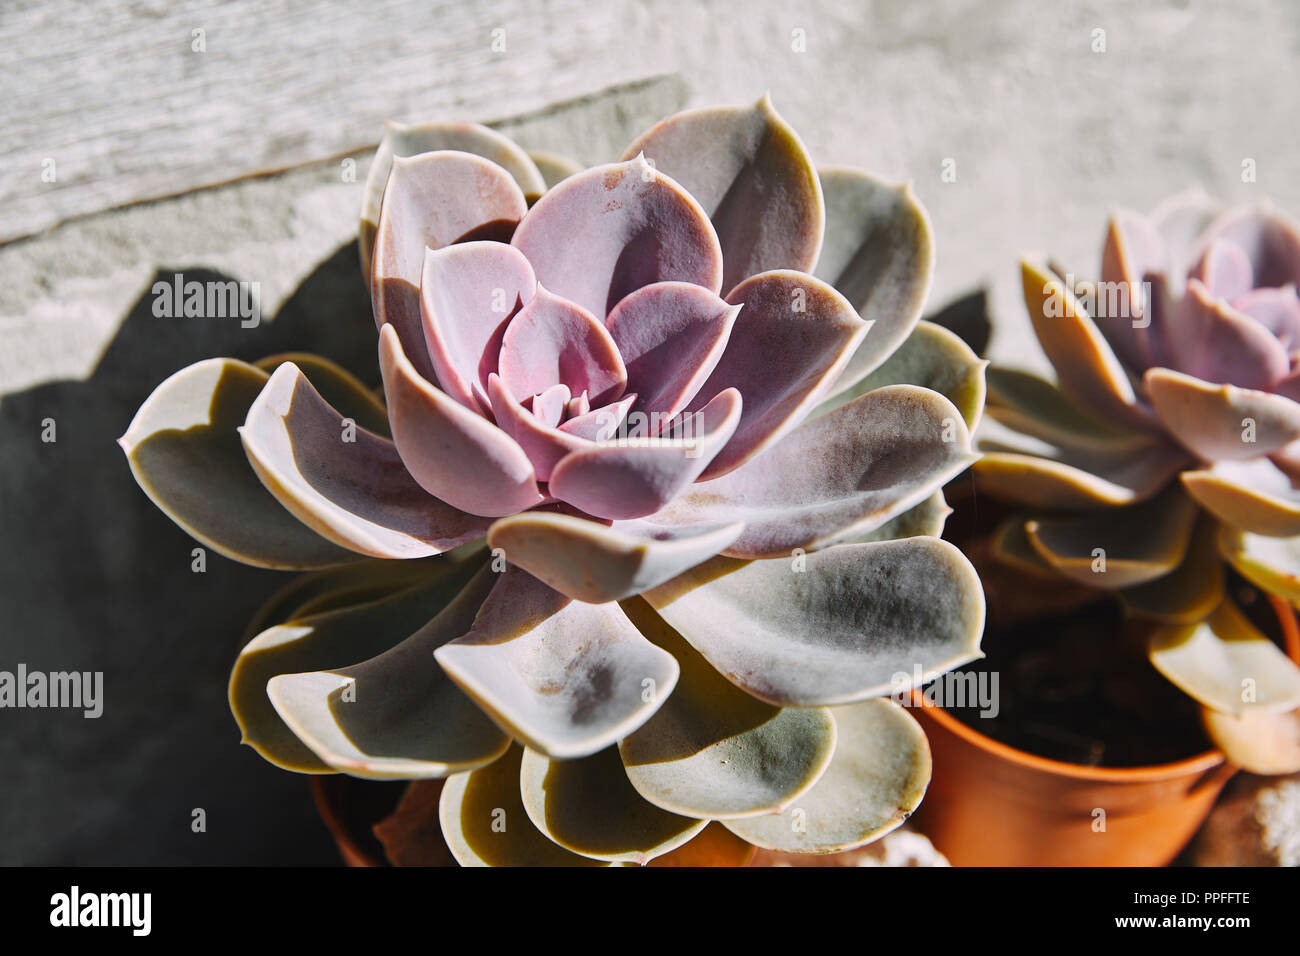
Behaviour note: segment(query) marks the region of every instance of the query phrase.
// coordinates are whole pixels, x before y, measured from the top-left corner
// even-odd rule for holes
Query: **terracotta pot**
[[[916,825],[955,866],[1164,866],[1174,859],[1201,825],[1221,791],[1236,770],[1217,749],[1169,764],[1130,768],[1099,768],[1047,759],[1002,744],[964,724],[917,694],[914,712],[928,735],[933,755],[933,777],[924,802],[915,818]],[[1291,656],[1300,660],[1300,631],[1290,604],[1270,597]]]
[[[345,864],[352,867],[379,867],[388,865],[378,841],[371,836],[370,826],[378,819],[373,812],[367,812],[356,799],[359,790],[348,777],[329,775],[310,777],[310,786],[316,809],[336,842]]]

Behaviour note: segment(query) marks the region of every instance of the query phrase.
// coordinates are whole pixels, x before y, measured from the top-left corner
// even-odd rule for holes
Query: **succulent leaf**
[[[293,363],[285,363],[272,375],[254,401],[239,432],[247,457],[261,481],[286,509],[323,536],[352,551],[376,557],[411,558],[437,554],[484,535],[489,523],[430,497],[410,478],[393,443],[359,428],[350,427],[334,408],[329,407]]]
[[[838,167],[820,170],[820,178],[825,197],[827,216],[825,239],[814,275],[836,287],[874,328],[849,362],[835,391],[846,389],[873,371],[909,338],[919,319],[932,278],[935,254],[929,218],[909,185],[898,186],[879,179],[862,170]]]
[[[1218,553],[1226,560],[1245,578],[1268,593],[1277,595],[1300,605],[1300,537],[1272,537],[1244,531],[1225,525],[1220,527],[1217,539]]]
[[[1272,537],[1289,537],[1300,535],[1300,496],[1285,473],[1267,458],[1218,462],[1209,468],[1182,472],[1180,478],[1187,492],[1205,508],[1225,523],[1245,531]]]
[[[540,752],[563,760],[587,756],[607,747],[644,723],[672,691],[680,672],[673,657],[644,639],[617,604],[577,603],[515,567],[503,573],[467,633],[439,646],[433,655],[449,676],[515,739]]]
[[[431,659],[436,648],[468,631],[481,604],[493,585],[495,576],[484,566],[456,597],[427,624],[390,649],[359,664],[330,670],[284,674],[271,678],[265,690],[281,719],[321,760],[335,770],[354,776],[375,779],[414,779],[437,778],[487,765],[503,755],[511,740],[461,691]]]
[[[736,539],[744,527],[742,522],[699,524],[670,528],[640,520],[614,522],[608,525],[569,515],[532,511],[498,520],[487,535],[490,548],[501,549],[510,561],[561,593],[581,602],[598,603],[621,600],[667,581],[686,570],[712,557]]]
[[[709,822],[668,812],[644,800],[633,787],[626,774],[617,749],[611,746],[583,759],[555,760],[526,749],[521,764],[519,784],[525,809],[534,826],[563,848],[597,860],[644,864],[687,843],[704,829]]]
[[[673,813],[704,819],[730,819],[780,812],[815,784],[830,762],[835,746],[835,723],[823,708],[780,708],[760,701],[731,684],[640,598],[625,602],[623,608],[642,634],[676,658],[682,673],[674,693],[648,721],[618,744],[629,781],[644,799]]]
[[[1177,624],[1191,624],[1204,618],[1220,604],[1225,594],[1223,565],[1215,549],[1216,522],[1203,512],[1199,517],[1181,564],[1167,574],[1145,583],[1123,588],[1120,593],[1130,613]]]
[[[653,282],[675,280],[691,282],[717,293],[722,284],[722,253],[713,227],[695,199],[672,180],[640,159],[596,167],[567,178],[539,200],[520,224],[510,242],[529,259],[539,282],[553,293],[571,301],[594,315],[604,316],[625,296]]]
[[[269,374],[286,362],[293,362],[327,403],[360,426],[384,438],[391,438],[386,407],[373,391],[353,374],[327,358],[311,353],[292,352],[272,355],[252,363]]]
[[[895,676],[920,670],[922,681],[981,656],[978,645],[984,622],[984,598],[975,572],[961,552],[947,542],[926,538],[836,546],[791,558],[747,562],[723,557],[704,563],[644,595],[654,609],[722,674],[751,695],[777,706],[823,706],[853,702],[897,691]]]
[[[722,289],[733,289],[746,278],[769,270],[788,269],[810,272],[821,249],[826,210],[818,175],[806,150],[795,131],[778,115],[767,95],[750,107],[713,107],[682,112],[662,121],[638,138],[623,154],[626,161],[642,154],[691,193],[710,217],[720,241],[725,263]]]
[[[448,778],[440,799],[439,814],[443,835],[454,858],[463,866],[598,866],[607,864],[566,850],[541,832],[531,821],[523,803],[520,787],[520,770],[524,749],[516,743],[502,757],[486,767],[467,773],[455,774]]]
[[[872,391],[887,386],[904,384],[924,387],[940,393],[957,407],[968,428],[974,429],[979,421],[985,402],[985,371],[988,363],[977,356],[955,333],[929,322],[920,321],[895,351],[872,372],[852,382],[846,381],[852,373],[851,366],[842,376],[832,397],[816,408],[810,417],[817,417]]]
[[[931,757],[928,743],[918,723],[902,708],[888,700],[872,700],[831,710],[837,730],[836,752],[822,777],[781,814],[723,821],[723,825],[750,843],[766,849],[795,853],[839,853],[874,841],[900,826],[920,803],[931,777]]]
[[[1300,403],[1279,395],[1227,385],[1215,385],[1192,376],[1156,367],[1144,375],[1144,386],[1158,415],[1168,431],[1194,454],[1205,461],[1238,460],[1267,455],[1300,438]]]
[[[1147,448],[1160,441],[1150,433],[1129,428],[1097,415],[1073,399],[1052,383],[1034,374],[1021,370],[991,365],[985,371],[988,394],[987,414],[1004,426],[1052,445],[1068,448],[1077,453],[1121,454]]]
[[[475,568],[447,560],[436,567],[429,578],[388,597],[287,621],[268,628],[243,647],[235,663],[229,683],[229,701],[244,740],[264,758],[282,768],[309,773],[336,772],[299,739],[278,714],[267,693],[267,682],[279,675],[332,669],[376,656],[417,631],[457,595]]]
[[[1148,653],[1152,664],[1169,680],[1205,707],[1233,715],[1253,712],[1283,713],[1300,707],[1300,669],[1271,641],[1257,630],[1229,599],[1203,622],[1189,626],[1168,626],[1157,628],[1151,636]]]
[[[1202,707],[1202,722],[1211,740],[1225,753],[1229,762],[1253,774],[1268,775],[1285,775],[1300,772],[1300,709],[1280,713],[1256,710],[1233,715]]]
[[[270,377],[263,370],[238,360],[218,358],[201,361],[176,373],[160,384],[143,404],[119,442],[141,489],[168,517],[200,543],[233,560],[262,567],[289,569],[311,569],[355,561],[355,554],[322,536],[283,508],[258,479],[243,452],[237,430]]]
[[[796,428],[767,452],[721,478],[700,482],[647,521],[658,524],[681,525],[743,521],[746,529],[723,553],[739,558],[776,557],[800,548],[809,550],[868,533],[926,499],[975,460],[964,421],[955,407],[938,393],[918,386],[902,385],[877,389]]]

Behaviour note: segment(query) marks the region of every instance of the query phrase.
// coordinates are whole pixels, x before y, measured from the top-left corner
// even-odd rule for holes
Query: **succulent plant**
[[[1132,612],[1161,622],[1152,632],[1149,655],[1156,669],[1200,703],[1207,731],[1236,764],[1264,773],[1300,769],[1300,670],[1225,597],[1224,561],[1269,595],[1300,602],[1300,345],[1300,233],[1293,222],[1269,204],[1223,208],[1198,189],[1174,196],[1147,216],[1124,210],[1110,218],[1098,281],[1080,281],[1059,266],[1022,262],[1023,294],[1037,336],[1057,375],[1059,386],[1026,372],[996,367],[988,369],[989,413],[976,438],[983,457],[974,467],[981,490],[1030,507],[996,531],[995,552],[1019,568],[1117,592]]]
[[[755,106],[685,111],[649,129],[619,161],[585,170],[549,156],[536,161],[503,135],[470,123],[388,128],[365,185],[360,244],[377,322],[383,402],[342,368],[315,356],[206,360],[174,374],[149,397],[121,441],[142,489],[199,542],[238,561],[279,569],[317,569],[286,586],[253,621],[231,677],[230,700],[245,741],[281,768],[413,781],[447,778],[439,807],[444,837],[460,863],[644,862],[684,844],[715,819],[753,845],[816,854],[861,846],[897,826],[920,801],[929,778],[929,749],[917,723],[895,701],[901,676],[926,678],[978,657],[985,605],[977,576],[960,551],[936,537],[949,510],[939,488],[973,461],[969,432],[983,407],[983,363],[952,333],[918,319],[934,265],[928,218],[911,192],[852,169],[815,170],[801,141],[765,99]]]

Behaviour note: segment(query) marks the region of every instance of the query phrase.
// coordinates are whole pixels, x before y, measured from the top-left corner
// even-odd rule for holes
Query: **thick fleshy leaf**
[[[1170,196],[1152,211],[1149,218],[1159,232],[1166,252],[1167,274],[1171,294],[1181,295],[1183,279],[1193,265],[1197,242],[1208,226],[1222,211],[1222,204],[1199,188],[1192,188]]]
[[[613,440],[571,453],[552,470],[548,486],[549,493],[593,516],[615,520],[638,518],[657,512],[695,481],[733,436],[744,415],[739,391],[729,387],[698,411],[681,413],[659,436]]]
[[[642,797],[659,807],[685,816],[709,819],[735,818],[779,812],[808,790],[825,771],[835,749],[835,724],[827,710],[819,708],[779,708],[758,700],[729,683],[640,598],[624,603],[624,608],[641,633],[674,656],[681,668],[681,678],[673,694],[646,724],[618,744],[629,780]]]
[[[806,149],[793,129],[778,115],[767,96],[752,106],[703,108],[681,112],[662,121],[640,136],[624,153],[624,160],[644,154],[656,167],[680,183],[704,208],[717,232],[725,261],[723,288],[731,289],[749,276],[775,269],[811,271],[821,249],[826,210],[818,177]]]
[[[376,779],[412,779],[437,778],[487,765],[504,753],[510,741],[445,674],[433,659],[434,649],[471,629],[476,613],[494,583],[494,575],[485,566],[433,620],[389,650],[362,663],[326,671],[286,674],[274,677],[267,683],[267,694],[283,721],[328,766],[353,776]]]
[[[468,408],[486,412],[486,376],[495,371],[505,328],[521,304],[531,301],[537,288],[530,264],[514,247],[499,242],[479,241],[460,244],[426,251],[419,294],[426,344],[440,388]]]
[[[1144,346],[1144,327],[1152,318],[1146,314],[1148,305],[1141,293],[1143,282],[1149,281],[1148,277],[1163,277],[1167,270],[1166,250],[1159,232],[1150,220],[1139,214],[1124,210],[1113,215],[1108,225],[1101,266],[1101,278],[1107,285],[1107,295],[1097,297],[1098,305],[1094,321],[1119,359],[1131,369],[1141,372],[1154,358]]]
[[[262,567],[296,569],[330,566],[353,560],[355,555],[317,533],[284,509],[258,479],[242,449],[237,430],[269,377],[264,370],[233,359],[213,358],[185,367],[160,384],[143,404],[119,442],[139,486],[166,515],[200,543],[233,560]]]
[[[481,125],[469,123],[443,123],[408,125],[389,122],[369,168],[363,194],[359,241],[363,274],[368,281],[371,273],[371,254],[378,225],[382,198],[391,172],[394,157],[408,157],[433,151],[452,150],[475,154],[491,161],[510,173],[526,196],[540,195],[550,182],[536,160],[505,136]]]
[[[1150,501],[1126,507],[1109,509],[1085,515],[1044,517],[1026,522],[1025,531],[1034,549],[1061,574],[1085,585],[1106,589],[1130,587],[1164,576],[1182,563],[1191,539],[1197,513],[1196,505],[1175,485]]]
[[[292,619],[263,631],[243,648],[233,667],[229,685],[229,702],[244,741],[266,759],[282,768],[309,773],[334,772],[281,719],[267,694],[267,681],[279,675],[337,668],[381,654],[421,628],[454,598],[474,571],[474,564],[447,562],[434,569],[428,579],[389,596],[360,604]]]
[[[1264,775],[1282,775],[1300,772],[1300,709],[1280,713],[1252,710],[1236,716],[1202,707],[1202,720],[1209,737],[1226,755],[1229,762],[1244,769],[1250,773]]]
[[[1174,358],[1180,370],[1211,383],[1233,384],[1241,388],[1267,390],[1287,375],[1290,365],[1286,351],[1270,331],[1223,300],[1214,298],[1198,279],[1188,279],[1186,293],[1178,304],[1174,319],[1176,332],[1172,340]]]
[[[852,370],[847,370],[836,386],[836,393],[812,412],[811,418],[821,415],[875,389],[898,384],[916,385],[939,392],[958,408],[968,428],[975,428],[983,410],[985,398],[985,372],[988,362],[979,358],[957,335],[939,326],[923,321],[918,324],[904,342],[874,371],[841,389]],[[875,334],[874,327],[868,338]]]
[[[566,385],[571,395],[588,394],[592,406],[599,406],[618,398],[627,384],[627,372],[614,340],[602,322],[588,311],[538,285],[535,295],[510,322],[504,333],[498,363],[502,381],[514,395],[535,396],[558,384]]]
[[[533,511],[498,520],[489,531],[489,545],[504,552],[506,559],[558,591],[581,602],[600,603],[624,599],[658,585],[717,554],[743,531],[742,523],[702,524],[679,528],[667,528],[636,520],[614,522],[611,526],[568,515]]]
[[[1296,604],[1300,604],[1300,537],[1270,537],[1243,531],[1225,525],[1220,528],[1217,540],[1218,551],[1242,576],[1268,593],[1278,595]]]
[[[891,693],[896,675],[920,673],[923,681],[982,656],[978,648],[984,621],[984,596],[974,569],[960,551],[946,542],[925,537],[896,541],[841,545],[793,558],[746,562],[723,557],[708,562],[643,595],[659,614],[729,680],[760,699],[779,706],[816,706],[846,703]]]
[[[1144,386],[1158,415],[1169,431],[1186,447],[1203,460],[1244,459],[1268,455],[1300,438],[1300,403],[1278,395],[1227,385],[1215,385],[1191,376],[1165,369],[1150,369],[1144,377]]]
[[[443,867],[455,864],[442,833],[438,817],[438,810],[444,781],[440,779],[412,780],[403,790],[396,807],[370,829],[383,847],[385,859],[395,867]],[[347,783],[340,785],[340,790],[353,788]]]
[[[482,769],[449,777],[443,789],[439,809],[442,832],[455,859],[462,866],[529,867],[534,866],[598,866],[602,863],[566,850],[539,831],[530,820],[520,793],[520,768],[524,750],[515,744],[503,757]]]
[[[1045,442],[1083,452],[1093,451],[1102,453],[1117,454],[1148,448],[1156,441],[1150,433],[1135,430],[1097,416],[1048,381],[1029,372],[993,365],[985,370],[988,393],[987,413],[1009,428]]]
[[[827,770],[814,786],[781,814],[722,822],[726,827],[750,843],[766,849],[795,853],[836,853],[866,845],[900,826],[922,801],[931,775],[931,751],[921,726],[905,710],[889,700],[873,700],[832,710],[837,730],[836,752]]]
[[[473,239],[505,239],[528,208],[523,193],[505,170],[482,157],[458,151],[438,151],[394,160],[378,221],[371,277],[372,302],[376,325],[393,324],[406,352],[421,375],[433,380],[433,368],[425,342],[419,292],[426,251]]]
[[[1221,521],[1241,530],[1271,537],[1289,537],[1300,535],[1300,496],[1288,476],[1267,458],[1218,462],[1208,469],[1182,472],[1180,478],[1188,493]]]
[[[359,426],[385,438],[391,438],[386,407],[369,387],[353,374],[325,357],[310,353],[292,352],[266,356],[253,364],[270,374],[286,361],[294,363],[327,403]]]
[[[682,410],[713,371],[727,345],[733,324],[742,306],[731,305],[701,286],[680,282],[662,282],[645,286],[621,300],[605,321],[627,368],[627,389],[638,394],[637,410],[649,415],[658,415],[665,422]],[[660,429],[651,427],[652,435]]]
[[[1191,275],[1202,282],[1212,297],[1233,300],[1248,293],[1253,287],[1253,273],[1251,263],[1244,250],[1232,242],[1219,239],[1211,242]]]
[[[617,741],[644,723],[673,689],[679,673],[675,660],[643,638],[616,603],[597,605],[575,602],[513,566],[505,571],[468,632],[437,649],[434,656],[445,671],[511,736],[544,753],[562,759],[587,756]]]
[[[955,407],[935,391],[908,385],[879,388],[797,428],[762,456],[715,480],[699,482],[648,521],[659,524],[688,525],[698,522],[745,522],[745,531],[723,552],[734,557],[776,557],[800,549],[810,550],[867,533],[921,502],[976,460],[965,423]]]
[[[1074,293],[1048,271],[1027,261],[1022,261],[1022,283],[1026,307],[1040,344],[1055,368],[1063,390],[1085,406],[1106,417],[1140,427],[1149,422],[1150,414],[1138,406],[1138,399],[1127,373],[1107,341]]]
[[[1144,446],[1106,451],[1074,448],[1037,440],[1000,425],[991,413],[981,421],[975,443],[982,457],[972,466],[981,491],[1024,504],[1047,508],[1092,509],[1129,504],[1151,498],[1191,460],[1184,450],[1164,440],[1156,440]]]
[[[380,359],[396,448],[409,475],[428,493],[470,514],[497,517],[539,505],[544,499],[537,486],[534,468],[518,443],[480,415],[465,408],[421,377],[403,352],[396,332],[385,327],[380,333]]]
[[[848,388],[881,364],[910,336],[919,318],[933,275],[935,252],[928,215],[908,185],[893,185],[854,168],[823,169],[819,175],[825,194],[827,219],[825,240],[814,274],[833,285],[873,327],[850,361],[835,388],[837,392]]]
[[[447,561],[461,561],[472,551],[481,551],[481,547],[476,543],[441,556],[403,561],[363,559],[339,567],[298,575],[264,602],[247,624],[239,646],[243,646],[264,630],[292,619],[365,603],[394,594],[430,577],[433,569]]]
[[[1251,290],[1232,302],[1234,308],[1263,326],[1270,331],[1290,355],[1300,348],[1300,299],[1294,286],[1287,286],[1282,288],[1264,288]]]
[[[566,179],[541,198],[519,225],[511,242],[529,258],[539,282],[551,291],[602,318],[625,296],[653,282],[673,280],[691,282],[718,293],[722,280],[722,254],[713,228],[695,198],[639,157],[631,161],[595,167]]]
[[[240,432],[247,458],[264,485],[290,512],[327,538],[358,553],[387,558],[414,558],[440,553],[484,535],[489,523],[429,496],[410,478],[393,443],[347,423],[324,401],[293,363],[285,363],[274,373],[251,406]]]
[[[742,419],[730,443],[704,473],[705,480],[726,473],[753,458],[800,422],[825,395],[871,326],[859,317],[847,300],[826,283],[801,273],[783,271],[760,274],[743,282],[727,296],[729,302],[743,306],[721,360],[687,408],[696,411],[725,388],[736,387],[745,399]]]
[[[1189,626],[1170,626],[1157,629],[1150,639],[1149,656],[1152,663],[1165,677],[1204,706],[1228,714],[1239,715],[1253,711],[1280,713],[1300,708],[1300,669],[1274,644],[1254,627],[1232,601],[1226,599],[1214,613],[1202,623]]]
[[[1279,287],[1291,284],[1300,284],[1300,228],[1292,219],[1270,204],[1263,203],[1251,206],[1239,206],[1225,212],[1208,226],[1200,241],[1200,248],[1207,249],[1217,242],[1226,241],[1241,249],[1249,261],[1255,287]]]
[[[524,752],[519,778],[522,801],[532,823],[559,846],[594,859],[643,864],[686,843],[702,831],[709,821],[682,816],[661,809],[641,798],[629,781],[616,747],[611,746],[593,755],[577,760],[553,760],[529,749]]]
[[[1022,514],[1017,514],[1001,521],[990,536],[990,545],[993,556],[999,561],[1012,567],[1021,573],[1044,579],[1060,580],[1056,570],[1034,547],[1025,529],[1029,520]]]
[[[941,537],[947,518],[953,510],[947,503],[941,489],[917,505],[891,519],[869,533],[848,538],[848,543],[892,540],[917,536]]]
[[[1190,624],[1201,620],[1218,606],[1225,594],[1223,564],[1215,547],[1216,522],[1206,513],[1199,516],[1182,563],[1169,573],[1151,581],[1122,589],[1121,596],[1128,611],[1133,614],[1179,624]]]
[[[544,181],[547,190],[582,170],[582,165],[569,157],[551,152],[531,150],[527,153],[536,166]]]
[[[497,374],[493,373],[488,377],[488,393],[490,405],[498,427],[523,450],[533,467],[537,481],[548,481],[556,464],[571,452],[579,451],[590,446],[590,441],[547,424],[545,419],[526,409],[508,389]]]

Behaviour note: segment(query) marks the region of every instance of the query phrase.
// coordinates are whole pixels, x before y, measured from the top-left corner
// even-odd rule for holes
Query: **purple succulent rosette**
[[[1300,670],[1225,598],[1223,560],[1264,591],[1294,603],[1300,600],[1300,303],[1300,231],[1291,219],[1269,204],[1224,208],[1198,190],[1171,197],[1149,216],[1126,211],[1111,217],[1098,282],[1078,281],[1063,269],[1022,262],[1024,296],[1038,339],[1057,373],[1058,385],[1010,368],[988,369],[989,412],[976,437],[983,458],[974,466],[981,490],[1030,507],[998,529],[994,548],[1003,559],[1031,573],[1065,576],[1086,585],[1118,591],[1132,612],[1162,621],[1151,638],[1150,657],[1157,669],[1201,704],[1210,736],[1242,767],[1268,773],[1300,771]]]
[[[888,696],[979,656],[984,596],[969,561],[938,535],[948,511],[939,488],[973,461],[970,434],[983,404],[984,364],[951,332],[918,320],[934,265],[928,219],[911,192],[852,169],[816,170],[797,136],[765,99],[755,106],[685,111],[647,130],[618,162],[583,170],[555,157],[534,158],[502,135],[474,124],[390,125],[365,186],[360,246],[377,320],[383,402],[331,362],[309,356],[199,362],[162,383],[141,409],[122,442],[143,490],[199,542],[246,564],[307,571],[263,609],[235,666],[229,696],[245,740],[275,765],[302,772],[413,780],[448,777],[440,808],[444,836],[460,863],[644,862],[687,842],[714,819],[756,846],[816,854],[858,847],[895,828],[920,801],[930,774],[929,748],[916,722]],[[491,826],[493,809],[520,809],[503,833]]]

